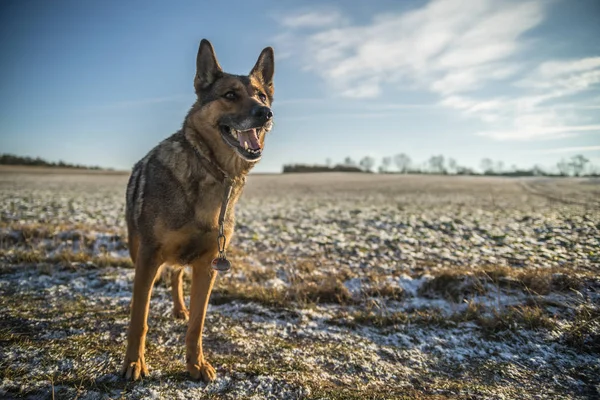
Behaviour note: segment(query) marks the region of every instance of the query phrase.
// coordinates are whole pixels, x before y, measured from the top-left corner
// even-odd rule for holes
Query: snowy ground
[[[336,174],[252,176],[237,210],[237,232],[231,252],[235,261],[232,273],[220,276],[211,300],[205,333],[205,352],[219,376],[209,385],[189,380],[184,371],[184,340],[186,325],[171,318],[171,299],[166,277],[153,290],[146,357],[151,375],[139,383],[124,382],[117,375],[123,355],[133,272],[127,253],[123,216],[125,175],[28,173],[0,170],[0,362],[2,398],[150,398],[363,399],[367,398],[482,399],[598,398],[600,386],[600,183],[589,180],[504,179]]]

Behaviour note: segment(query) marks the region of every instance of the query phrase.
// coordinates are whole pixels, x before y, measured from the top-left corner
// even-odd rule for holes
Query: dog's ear
[[[267,47],[263,49],[255,65],[250,73],[250,76],[253,76],[260,80],[266,87],[271,88],[273,84],[274,66],[274,52],[272,47]]]
[[[205,39],[203,39],[200,44],[197,56],[196,67],[196,75],[194,79],[194,85],[196,92],[197,92],[205,88],[211,84],[219,77],[223,74],[223,71],[217,60],[213,47],[209,41]]]

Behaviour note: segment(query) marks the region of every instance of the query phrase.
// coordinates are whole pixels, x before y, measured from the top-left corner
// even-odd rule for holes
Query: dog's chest
[[[209,186],[200,184],[194,196],[192,196],[195,200],[193,204],[193,210],[194,218],[199,226],[209,227],[217,229],[219,216],[223,207],[226,207],[225,214],[225,221],[233,221],[234,217],[234,208],[241,192],[241,188],[233,187],[229,199],[226,200],[226,189],[225,185],[215,184]]]
[[[199,201],[195,206],[194,210],[195,220],[189,224],[181,231],[176,244],[173,243],[176,256],[178,263],[185,264],[191,263],[195,260],[204,256],[213,257],[218,252],[217,242],[219,213],[223,204],[224,193],[209,193],[204,197],[203,201]],[[224,223],[224,231],[226,238],[226,244],[229,244],[234,232],[234,212],[233,208],[237,199],[236,195],[235,198],[231,198],[226,211]]]

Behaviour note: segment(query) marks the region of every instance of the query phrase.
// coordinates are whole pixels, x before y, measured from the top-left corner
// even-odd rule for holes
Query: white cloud
[[[588,57],[588,58],[565,60],[555,60],[543,62],[531,73],[521,80],[517,82],[518,86],[526,88],[544,90],[551,90],[545,95],[550,98],[561,97],[580,92],[600,83],[600,57]]]
[[[332,26],[343,23],[345,20],[339,11],[331,9],[324,9],[319,11],[311,11],[301,12],[281,17],[279,21],[281,25],[290,28],[316,28]]]
[[[600,125],[561,126],[550,126],[543,124],[534,124],[519,126],[513,129],[506,131],[486,131],[478,133],[479,135],[484,136],[499,140],[522,140],[522,141],[542,138],[545,139],[555,139],[568,137],[580,132],[600,132]]]
[[[514,84],[524,89],[524,93],[510,97],[477,99],[472,97],[452,95],[441,100],[442,105],[460,110],[467,115],[476,117],[485,122],[492,122],[503,125],[500,129],[496,128],[478,133],[497,140],[532,140],[562,138],[586,132],[599,130],[600,125],[581,124],[585,121],[582,111],[595,109],[600,106],[600,99],[594,99],[582,104],[567,100],[567,96],[572,96],[587,90],[600,83],[600,57],[567,60],[554,60],[543,62],[524,78]]]
[[[543,106],[543,102],[547,100],[547,96],[523,96],[482,99],[478,99],[462,96],[448,96],[439,103],[443,106],[460,110],[465,116],[478,118],[482,121],[493,124],[493,128],[476,133],[496,140],[517,140],[521,141],[564,138],[586,132],[600,131],[600,124],[581,124],[583,118],[579,113],[576,104],[560,104],[556,106]],[[583,106],[583,110],[593,107]]]
[[[545,149],[537,151],[539,153],[549,154],[564,153],[574,153],[587,152],[600,151],[600,146],[581,146],[577,147],[567,147],[563,148]]]
[[[323,28],[307,35],[287,33],[284,47],[292,47],[300,54],[306,69],[313,71],[325,79],[343,96],[368,98],[378,96],[382,91],[382,87],[390,83],[395,85],[415,81],[435,92],[452,93],[473,90],[486,81],[504,79],[514,73],[517,68],[513,65],[509,65],[504,62],[526,46],[525,41],[519,41],[520,36],[540,23],[543,17],[543,6],[539,1],[512,2],[500,2],[493,0],[471,0],[466,11],[464,0],[436,0],[419,9],[403,13],[377,15],[366,25],[331,26],[343,19],[342,15],[316,12],[291,16],[282,20],[282,25],[287,28],[311,25]]]
[[[355,99],[378,98],[386,91],[404,88],[427,90],[440,96],[440,106],[456,110],[466,117],[479,120],[491,127],[476,133],[496,140],[537,140],[564,137],[597,130],[597,121],[586,121],[581,112],[598,107],[600,101],[593,101],[577,106],[568,98],[600,84],[600,56],[566,60],[544,60],[535,66],[525,57],[536,49],[525,34],[544,22],[550,2],[542,0],[470,0],[467,6],[463,0],[432,0],[420,8],[402,13],[377,14],[367,24],[353,24],[338,13],[328,21],[317,11],[307,14],[291,16],[293,23],[285,22],[284,47],[299,56],[305,70],[312,71],[323,79],[337,95]],[[492,84],[500,84],[509,89],[504,96],[490,95]],[[320,28],[307,33],[294,28],[308,26]]]
[[[600,57],[590,57],[578,60],[558,61],[551,61],[542,63],[537,69],[540,75],[548,79],[575,73],[593,70],[600,68]]]

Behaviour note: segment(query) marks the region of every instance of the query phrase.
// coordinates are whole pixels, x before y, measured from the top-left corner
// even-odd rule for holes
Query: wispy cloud
[[[329,8],[324,8],[317,11],[299,11],[288,15],[280,16],[279,20],[281,25],[288,28],[312,28],[329,27],[344,23],[346,19],[338,10]]]
[[[536,50],[533,39],[526,35],[544,22],[551,2],[540,0],[472,0],[467,11],[463,0],[432,0],[420,8],[405,12],[376,15],[366,24],[353,23],[338,12],[313,11],[309,14],[295,14],[282,22],[283,32],[280,39],[290,53],[299,55],[303,68],[320,76],[338,96],[357,99],[378,98],[385,92],[402,89],[424,90],[438,95],[440,105],[482,122],[491,127],[475,133],[496,140],[538,140],[565,137],[598,130],[598,120],[587,121],[580,114],[599,105],[594,103],[575,106],[570,98],[600,84],[600,56],[571,59],[542,59],[534,63],[527,56]],[[503,96],[496,95],[493,88],[499,84],[510,90]],[[298,29],[310,26],[311,30]]]
[[[543,7],[540,1],[512,2],[503,2],[488,0],[474,0],[469,3],[469,11],[465,12],[463,0],[436,0],[419,9],[403,13],[375,15],[370,23],[363,25],[334,26],[341,18],[338,14],[314,19],[322,29],[307,34],[286,32],[286,45],[295,47],[301,55],[306,69],[314,71],[329,82],[345,96],[362,98],[375,97],[380,94],[383,86],[388,84],[397,85],[408,82],[417,82],[435,92],[448,93],[471,90],[485,81],[503,79],[515,73],[518,67],[507,63],[507,59],[526,47],[528,43],[518,40],[523,34],[540,23],[543,18]],[[290,17],[292,21],[307,21],[308,15]],[[287,28],[295,27],[284,19],[282,25]],[[330,15],[312,12],[316,15]],[[332,23],[325,24],[330,18]]]
[[[549,149],[544,149],[536,151],[539,153],[549,154],[566,153],[574,153],[589,152],[600,151],[600,146],[582,146],[578,147],[569,147]]]
[[[433,109],[440,108],[439,104],[431,103],[413,103],[379,102],[363,104],[349,103],[340,103],[336,103],[346,108],[349,106],[353,106],[356,108],[379,111],[386,110],[396,110]],[[326,98],[286,98],[282,99],[277,99],[275,105],[277,108],[282,107],[304,105],[312,106],[313,105],[320,106],[326,103],[330,108],[332,107],[331,100]]]
[[[554,125],[550,126],[545,121],[520,124],[518,120],[513,129],[505,131],[499,130],[494,130],[479,132],[479,135],[493,138],[499,140],[530,140],[542,138],[545,139],[555,139],[568,137],[581,132],[600,132],[600,125],[587,125],[565,126],[558,126]]]

